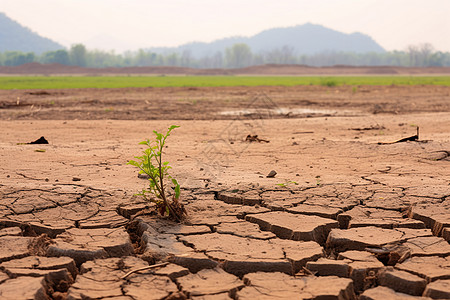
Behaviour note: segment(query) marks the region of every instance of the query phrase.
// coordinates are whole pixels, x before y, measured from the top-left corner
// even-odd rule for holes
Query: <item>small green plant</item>
[[[338,82],[336,80],[332,79],[324,78],[326,79],[321,80],[320,84],[321,86],[334,87],[338,85]]]
[[[283,187],[287,187],[292,184],[297,185],[298,185],[298,183],[294,181],[287,181],[283,183],[279,183],[276,185]]]
[[[144,197],[148,201],[155,203],[158,210],[161,215],[167,215],[168,217],[177,221],[181,221],[182,217],[186,213],[183,206],[179,201],[180,193],[180,186],[176,179],[169,175],[168,170],[171,169],[168,162],[163,162],[163,150],[167,139],[172,131],[180,126],[171,125],[165,135],[153,130],[156,136],[154,142],[148,139],[138,144],[147,145],[142,156],[135,156],[136,160],[131,160],[127,163],[139,168],[139,174],[145,174],[148,176],[149,184],[149,189],[143,189],[141,193],[137,194]],[[169,178],[169,186],[165,181]],[[171,186],[174,191],[170,191]]]

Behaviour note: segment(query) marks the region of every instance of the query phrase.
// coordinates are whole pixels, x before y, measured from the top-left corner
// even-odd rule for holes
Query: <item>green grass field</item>
[[[380,86],[395,85],[433,85],[450,86],[450,76],[361,76],[357,77],[337,76],[329,76],[325,77],[317,76],[4,76],[0,76],[0,89],[59,89],[82,88],[113,88],[136,87],[208,87],[231,86],[285,86],[308,85],[335,86],[382,85]]]

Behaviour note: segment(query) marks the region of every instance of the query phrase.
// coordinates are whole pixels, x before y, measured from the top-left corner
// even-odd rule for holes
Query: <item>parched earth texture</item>
[[[397,86],[307,87],[154,88],[0,91],[0,299],[379,299],[450,299],[450,88],[430,86],[401,87]],[[180,125],[168,139],[165,159],[171,163],[173,176],[182,184],[182,199],[188,214],[184,222],[177,224],[152,214],[152,206],[134,194],[146,187],[148,180],[139,177],[136,169],[126,163],[144,149],[137,143],[153,136],[153,129],[162,132],[172,124]],[[25,144],[42,136],[48,140],[50,144]],[[391,143],[417,134],[420,127],[418,140]],[[266,177],[273,170],[277,175]]]

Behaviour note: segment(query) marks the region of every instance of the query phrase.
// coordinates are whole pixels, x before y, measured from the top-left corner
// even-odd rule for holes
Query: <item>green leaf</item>
[[[180,195],[180,186],[178,183],[175,188],[175,198],[178,199]]]
[[[129,160],[127,164],[130,165],[132,165],[137,167],[141,166],[139,165],[141,164],[133,160],[130,160],[130,162]]]

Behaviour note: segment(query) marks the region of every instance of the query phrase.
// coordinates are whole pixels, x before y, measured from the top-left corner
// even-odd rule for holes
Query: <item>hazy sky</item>
[[[294,26],[309,22],[322,25],[346,33],[359,32],[370,35],[374,40],[387,50],[403,50],[410,44],[431,43],[437,50],[450,51],[450,0],[270,0],[87,0],[0,0],[0,10],[16,21],[42,35],[68,46],[74,43],[83,43],[89,48],[114,49],[118,52],[156,46],[174,46],[193,41],[208,41],[236,35],[250,36],[269,28]]]

